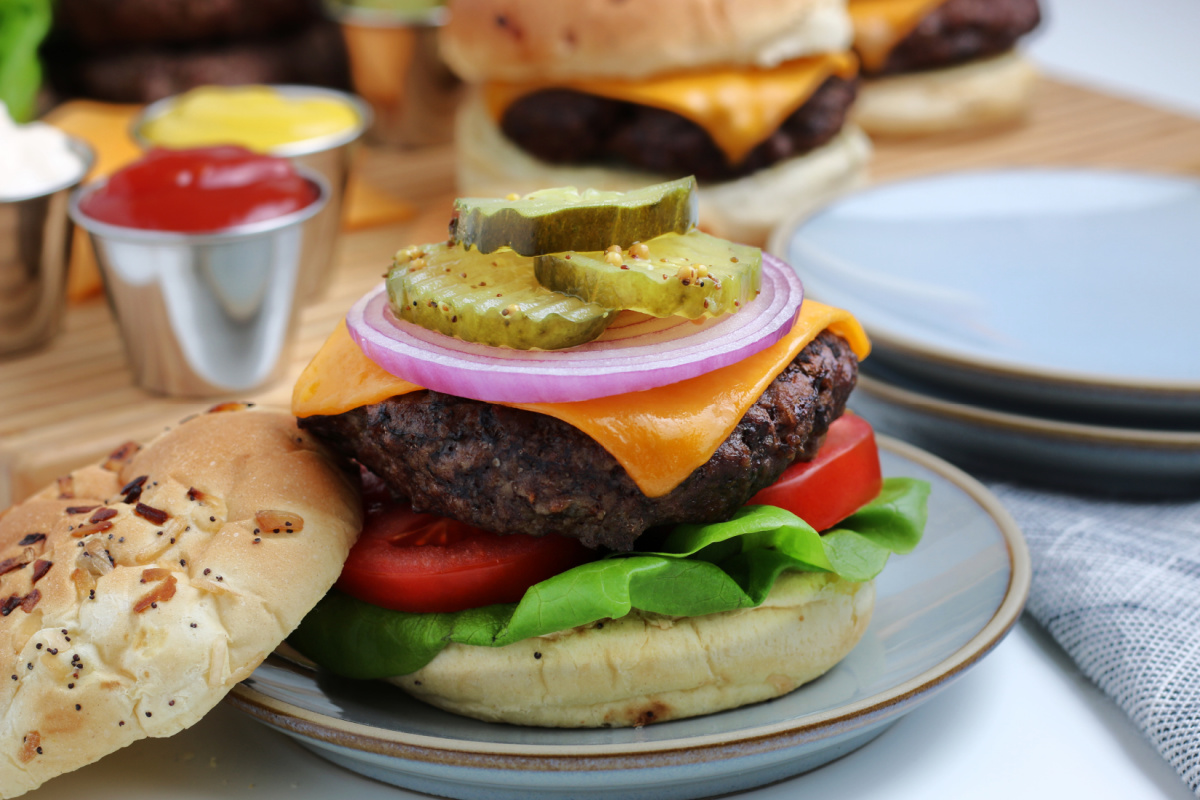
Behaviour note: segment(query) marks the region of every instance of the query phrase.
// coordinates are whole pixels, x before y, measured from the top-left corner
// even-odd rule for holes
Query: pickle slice
[[[695,180],[690,177],[622,193],[566,187],[541,190],[515,199],[462,198],[456,201],[450,228],[450,238],[466,247],[488,254],[506,246],[523,255],[532,256],[571,250],[603,250],[612,245],[627,247],[636,241],[645,241],[666,233],[685,233],[696,225],[698,211]]]
[[[386,281],[391,308],[397,316],[421,326],[471,342],[522,349],[556,349],[580,344],[596,338],[617,316],[607,308],[543,288],[535,278],[533,260],[507,250],[487,255],[444,243],[418,247],[411,247],[397,253]]]
[[[684,235],[668,234],[626,249],[611,248],[606,252],[580,252],[545,255],[536,259],[536,278],[547,288],[607,307],[635,310],[658,317],[679,316],[691,319],[714,316],[733,311],[757,296],[761,282],[761,252],[758,248],[737,244],[696,231]]]

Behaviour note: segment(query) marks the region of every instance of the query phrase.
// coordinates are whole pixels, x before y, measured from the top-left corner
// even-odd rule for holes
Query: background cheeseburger
[[[855,126],[844,124],[856,90],[857,61],[849,51],[852,34],[844,0],[772,0],[750,3],[727,0],[675,0],[617,3],[601,0],[546,4],[536,0],[454,0],[439,43],[446,62],[475,88],[459,112],[457,131],[459,191],[470,195],[503,196],[562,184],[624,190],[663,179],[695,175],[704,188],[702,222],[706,230],[739,241],[762,243],[770,229],[785,217],[818,206],[861,179],[869,156],[869,142]]]
[[[868,133],[908,135],[991,126],[1019,118],[1027,110],[1036,78],[1035,69],[1014,49],[1019,39],[1036,27],[1041,19],[1037,0],[848,0],[855,31],[855,49],[861,60],[864,79],[853,117]]]
[[[824,673],[851,650],[868,625],[874,596],[871,580],[892,552],[907,552],[921,536],[927,485],[906,479],[882,479],[870,426],[842,412],[868,344],[858,323],[846,312],[806,300],[792,269],[762,252],[696,231],[693,184],[681,181],[625,194],[557,189],[507,201],[458,200],[450,242],[403,249],[383,285],[359,301],[303,374],[293,396],[301,427],[360,462],[368,471],[368,519],[337,586],[304,621],[290,642],[321,665],[349,677],[388,679],[430,704],[485,720],[548,726],[627,726],[703,714],[779,696]]]

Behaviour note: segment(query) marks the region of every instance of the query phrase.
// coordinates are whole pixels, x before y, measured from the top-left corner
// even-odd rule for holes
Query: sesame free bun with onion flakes
[[[362,523],[356,480],[286,414],[233,409],[201,415],[174,428],[141,449],[127,445],[101,464],[80,469],[6,512],[0,519],[0,654],[5,677],[0,686],[0,798],[13,798],[142,738],[170,736],[198,721],[265,658],[292,630],[333,583]]]

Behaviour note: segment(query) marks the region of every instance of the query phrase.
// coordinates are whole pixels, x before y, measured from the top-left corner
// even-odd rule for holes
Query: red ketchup
[[[188,233],[210,232],[287,215],[313,203],[318,198],[318,188],[299,175],[288,160],[258,154],[239,146],[215,146],[183,150],[153,149],[138,161],[113,174],[102,188],[85,197],[80,207],[85,214],[99,221],[124,227]]]

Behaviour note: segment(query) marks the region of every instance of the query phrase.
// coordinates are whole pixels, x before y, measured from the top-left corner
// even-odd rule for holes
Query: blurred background
[[[1200,5],[1190,0],[1156,0],[1133,7],[1119,0],[1043,0],[1046,17],[1045,26],[1028,44],[1029,53],[1047,73],[1194,114],[1200,114],[1200,95],[1195,77],[1200,74],[1200,50],[1193,46],[1193,33],[1200,25]]]
[[[20,338],[0,368],[11,391],[0,453],[6,496],[20,496],[74,457],[103,451],[117,438],[132,438],[178,415],[190,396],[245,397],[286,405],[291,382],[350,302],[376,281],[398,246],[442,238],[452,197],[491,186],[520,191],[543,185],[653,180],[655,159],[681,147],[671,135],[634,170],[610,160],[578,170],[566,163],[547,164],[514,146],[519,128],[471,115],[466,98],[504,86],[537,92],[561,64],[505,82],[503,57],[471,63],[471,48],[440,48],[457,3],[459,30],[474,24],[471,2],[416,0],[5,0],[0,3],[0,93],[13,117],[31,130],[44,121],[89,151],[84,174],[48,193],[39,210],[39,245],[2,257],[11,329],[40,321],[35,339]],[[823,90],[823,105],[782,144],[756,149],[749,161],[767,162],[762,182],[750,166],[701,179],[702,226],[725,227],[726,236],[786,249],[785,237],[822,205],[849,189],[950,171],[1019,167],[1103,167],[1171,174],[1200,172],[1200,51],[1190,39],[1200,27],[1200,5],[1191,0],[1157,0],[1133,10],[1119,0],[1041,0],[1041,23],[1004,34],[1038,70],[1013,72],[1013,94],[992,116],[909,135],[877,134],[857,107],[878,86],[907,81],[910,77],[866,74],[854,106],[845,92]],[[144,301],[114,296],[129,281],[109,279],[107,304],[99,249],[104,237],[70,225],[66,194],[83,179],[90,186],[137,160],[151,144],[240,144],[322,174],[329,185],[328,205],[304,230],[311,240],[296,289],[276,303],[285,318],[269,320],[285,344],[270,351],[275,364],[238,367],[239,381],[148,376],[147,324],[118,323],[110,308],[144,308]],[[265,318],[264,294],[230,298],[217,293],[214,303],[231,303],[230,319]],[[291,86],[265,105],[255,95],[210,93],[214,87]],[[847,48],[853,28],[836,20],[812,47]],[[213,364],[230,360],[246,341],[240,332],[206,358]],[[87,404],[64,394],[66,369],[77,369]],[[154,125],[166,118],[184,138],[155,140]],[[0,204],[14,228],[33,213]],[[299,111],[304,101],[322,98],[333,104],[323,112]],[[1196,445],[1188,444],[1185,481],[1194,481]],[[848,11],[885,5],[881,0],[852,0]],[[154,357],[164,364],[183,363],[177,349]],[[1033,4],[1015,0],[981,8],[1030,8]],[[250,135],[268,129],[278,138],[265,145]],[[555,146],[581,136],[541,136]],[[315,136],[315,123],[336,126]],[[550,132],[563,122],[551,112]],[[88,415],[63,417],[64,407]],[[183,113],[194,106],[209,117]],[[1141,435],[1140,445],[1162,447]]]

